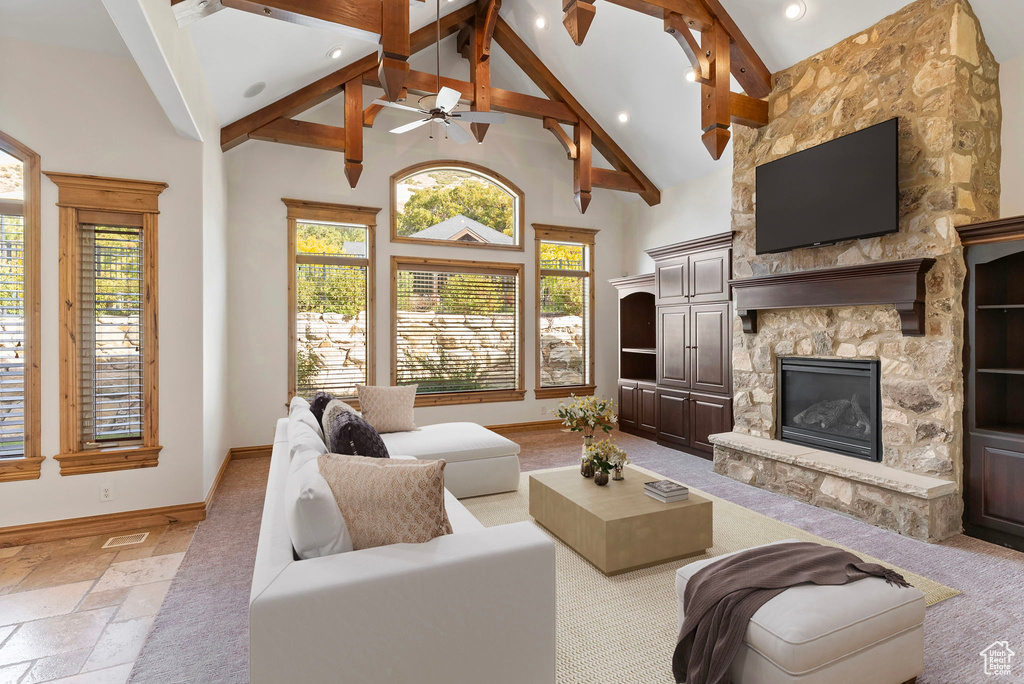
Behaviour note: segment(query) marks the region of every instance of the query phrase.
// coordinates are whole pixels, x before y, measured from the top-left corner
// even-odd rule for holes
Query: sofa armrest
[[[293,562],[262,592],[253,598],[250,610],[250,658],[251,684],[277,684],[300,675],[303,682],[342,684],[462,684],[552,684],[555,678],[555,552],[552,540],[531,523],[525,522],[436,538],[424,544],[400,544]]]

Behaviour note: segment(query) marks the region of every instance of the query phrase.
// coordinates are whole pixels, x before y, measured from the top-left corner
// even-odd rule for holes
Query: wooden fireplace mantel
[[[744,332],[751,333],[757,332],[757,311],[761,309],[775,309],[893,304],[900,315],[903,335],[924,336],[925,275],[935,262],[931,257],[893,262],[798,272],[760,277],[729,280],[735,294],[735,309],[741,319]]]

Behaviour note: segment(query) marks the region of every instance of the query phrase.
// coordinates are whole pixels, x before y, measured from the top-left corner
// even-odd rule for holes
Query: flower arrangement
[[[617,417],[614,411],[614,402],[609,399],[602,399],[595,396],[579,397],[571,396],[572,402],[568,404],[560,403],[555,414],[571,432],[579,432],[583,435],[586,442],[590,442],[598,430],[608,433],[613,429],[617,421]]]
[[[592,444],[586,449],[586,453],[590,458],[596,470],[607,474],[614,469],[619,468],[629,463],[630,461],[626,452],[615,444],[609,439],[603,439]]]

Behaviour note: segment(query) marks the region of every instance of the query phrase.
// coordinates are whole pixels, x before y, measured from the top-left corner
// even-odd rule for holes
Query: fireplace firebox
[[[779,403],[777,439],[872,461],[881,461],[879,361],[782,357],[779,361]]]

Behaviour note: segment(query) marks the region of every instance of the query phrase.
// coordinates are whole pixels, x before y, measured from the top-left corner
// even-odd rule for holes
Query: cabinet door
[[[657,305],[665,304],[684,303],[688,295],[689,278],[688,273],[689,257],[684,256],[656,261],[656,277]]]
[[[971,434],[968,458],[968,480],[967,485],[969,521],[975,525],[1024,537],[1024,439],[991,435]]]
[[[687,392],[672,391],[658,388],[657,392],[658,406],[658,441],[686,447],[690,445],[689,428],[690,419],[689,396]]]
[[[690,254],[688,268],[688,282],[687,295],[691,303],[730,300],[728,282],[731,271],[731,250],[726,249]]]
[[[731,398],[690,393],[690,402],[689,444],[691,448],[709,454],[713,454],[713,446],[708,440],[709,435],[732,430]]]
[[[697,305],[691,307],[691,347],[688,351],[691,360],[690,387],[695,390],[729,393],[731,385],[730,362],[731,358],[730,339],[730,305],[726,303]]]
[[[658,368],[657,383],[660,385],[685,389],[689,389],[691,380],[690,369],[691,307],[687,305],[677,306],[658,307]]]
[[[618,420],[620,427],[635,429],[638,427],[637,422],[637,388],[636,383],[626,383],[620,382],[618,389]]]
[[[638,429],[645,432],[656,433],[658,428],[657,393],[656,384],[638,383],[637,388],[638,422]]]

